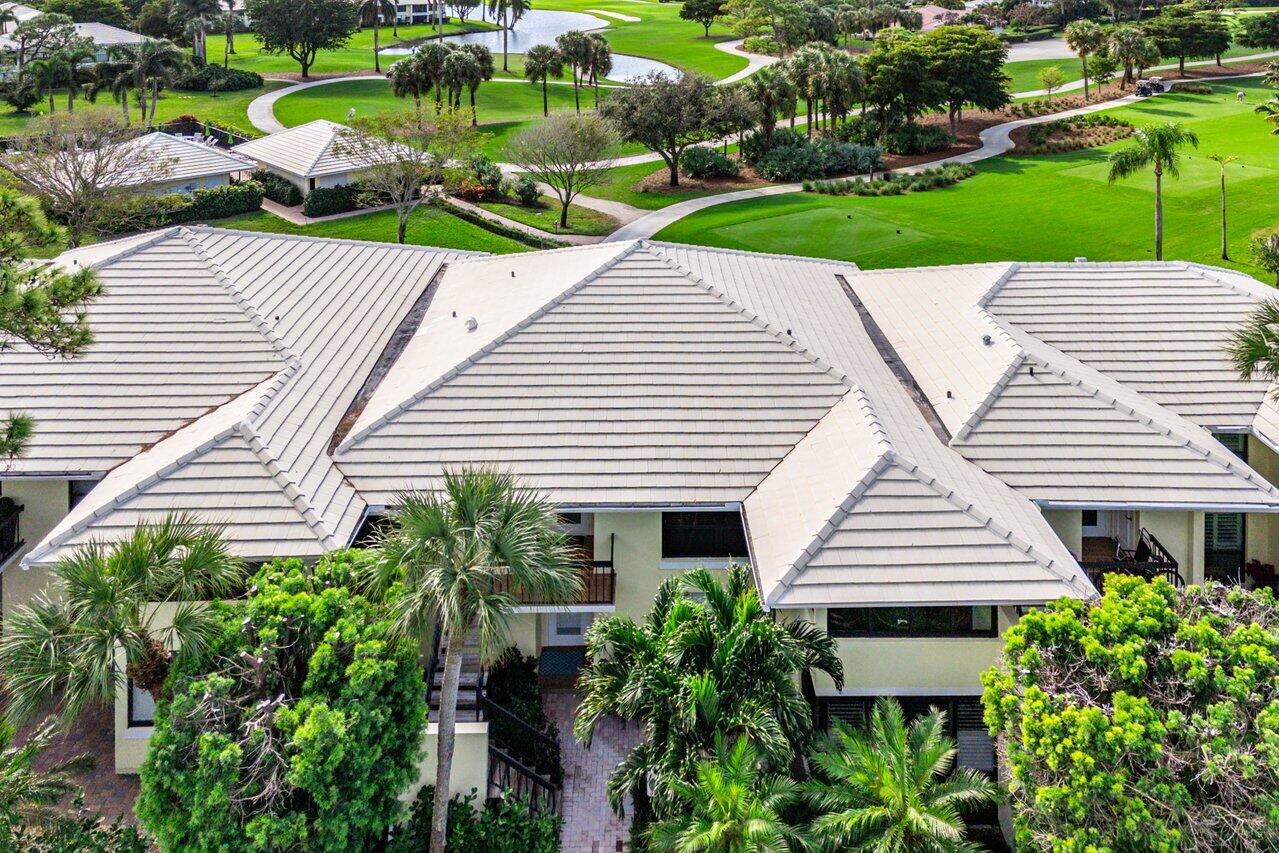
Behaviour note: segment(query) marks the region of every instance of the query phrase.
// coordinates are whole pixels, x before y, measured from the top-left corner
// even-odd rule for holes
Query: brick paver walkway
[[[75,779],[83,787],[85,805],[89,810],[100,812],[109,820],[121,815],[133,821],[133,805],[140,788],[137,775],[120,775],[115,772],[114,739],[114,709],[91,708],[80,715],[70,727],[59,729],[50,748],[40,755],[36,762],[37,769],[45,769],[78,754],[89,753],[95,760],[95,767]],[[25,742],[30,726],[18,732],[16,742]]]
[[[623,850],[628,840],[630,820],[616,817],[609,804],[607,793],[607,778],[621,759],[642,740],[642,733],[635,723],[625,729],[617,719],[605,720],[598,726],[590,750],[584,747],[572,736],[572,724],[578,701],[575,692],[545,692],[543,702],[548,714],[559,726],[564,769],[563,820],[560,853],[613,853]]]

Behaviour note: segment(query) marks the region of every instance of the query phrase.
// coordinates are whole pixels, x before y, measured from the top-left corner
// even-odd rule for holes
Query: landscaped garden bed
[[[1129,121],[1102,114],[1090,114],[1015,128],[1010,135],[1018,153],[1033,154],[1056,154],[1103,146],[1132,135],[1135,129]]]
[[[476,205],[493,213],[549,233],[566,233],[597,236],[606,235],[617,229],[620,225],[615,218],[604,213],[572,204],[569,211],[569,226],[566,230],[558,227],[559,210],[558,203],[551,198],[541,195],[533,205],[525,205],[509,199],[479,201]]]

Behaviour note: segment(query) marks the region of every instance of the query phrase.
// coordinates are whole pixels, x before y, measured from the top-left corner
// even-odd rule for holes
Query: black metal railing
[[[526,798],[533,814],[559,813],[561,802],[561,789],[508,753],[490,743],[488,769],[488,797],[500,797],[508,792],[518,797]]]
[[[582,581],[582,592],[570,602],[551,601],[535,594],[524,592],[516,593],[516,598],[521,605],[549,605],[553,604],[576,605],[610,605],[614,603],[616,584],[613,558],[615,543],[615,534],[611,534],[609,542],[608,560],[596,560],[585,555],[578,561],[580,577]],[[494,587],[496,591],[511,592],[509,578],[499,577],[496,581]]]
[[[430,652],[425,670],[427,684],[426,689],[426,701],[428,709],[432,707],[432,703],[435,675],[439,662],[439,656],[442,634],[440,626],[437,624],[434,629]]]
[[[1178,588],[1184,587],[1185,580],[1178,570],[1180,564],[1153,534],[1143,527],[1140,532],[1136,547],[1130,550],[1117,547],[1114,560],[1090,561],[1081,562],[1081,566],[1095,586],[1101,589],[1106,575],[1116,574],[1141,576],[1149,580],[1162,577]]]
[[[25,544],[20,537],[19,521],[23,507],[8,498],[0,498],[0,565],[11,557]]]

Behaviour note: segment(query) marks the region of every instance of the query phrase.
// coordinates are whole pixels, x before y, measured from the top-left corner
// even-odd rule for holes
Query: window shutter
[[[958,749],[957,761],[960,766],[967,767],[994,776],[995,772],[995,752],[994,743],[989,734],[983,719],[983,709],[979,699],[961,699],[954,702],[954,709],[956,728],[956,738]]]

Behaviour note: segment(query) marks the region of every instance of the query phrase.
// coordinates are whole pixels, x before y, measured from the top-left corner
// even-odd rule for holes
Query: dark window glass
[[[582,523],[582,512],[563,512],[558,515],[559,523],[566,526],[579,525]]]
[[[128,727],[153,726],[155,713],[155,701],[151,694],[137,686],[132,679],[128,679]]]
[[[74,509],[77,504],[97,485],[98,480],[70,480],[68,486],[69,497],[68,504],[68,509]]]
[[[992,606],[970,607],[902,607],[880,608],[836,608],[828,611],[828,633],[834,637],[892,637],[930,637],[997,636],[996,608]]]
[[[1082,525],[1085,527],[1095,527],[1098,523],[1098,510],[1082,510]]]
[[[685,559],[708,558],[745,560],[747,556],[746,538],[739,512],[674,512],[662,513],[662,558]]]
[[[1225,448],[1231,451],[1246,462],[1248,457],[1247,452],[1247,438],[1246,434],[1238,433],[1222,433],[1213,435]]]

